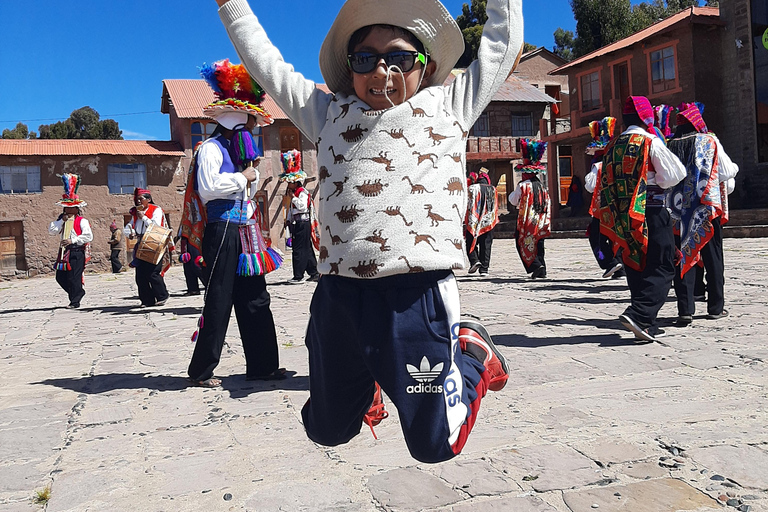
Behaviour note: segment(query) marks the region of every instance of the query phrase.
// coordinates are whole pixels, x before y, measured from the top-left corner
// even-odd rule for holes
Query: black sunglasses
[[[388,67],[396,66],[404,73],[412,70],[416,62],[420,62],[425,66],[427,61],[427,56],[417,51],[394,51],[381,54],[377,54],[368,52],[356,52],[348,55],[348,65],[353,72],[360,74],[364,74],[372,72],[377,66],[382,58]]]

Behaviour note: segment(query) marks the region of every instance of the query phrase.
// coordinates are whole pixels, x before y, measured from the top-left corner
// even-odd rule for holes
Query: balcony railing
[[[509,160],[522,158],[520,154],[517,150],[518,137],[468,137],[467,144],[467,161],[474,161],[501,160]]]

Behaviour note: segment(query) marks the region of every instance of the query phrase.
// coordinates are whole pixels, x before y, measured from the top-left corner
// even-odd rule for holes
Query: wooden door
[[[630,96],[629,76],[628,69],[628,62],[624,62],[614,66],[614,91],[617,99],[623,102]]]
[[[287,151],[295,149],[301,151],[301,144],[300,133],[298,129],[294,127],[280,127],[280,149],[281,153]]]
[[[560,204],[565,204],[567,203],[570,186],[572,182],[572,156],[561,156],[559,158],[559,172]]]
[[[26,270],[26,263],[24,246],[23,225],[22,221],[11,221],[9,222],[0,222],[0,268],[7,270]]]

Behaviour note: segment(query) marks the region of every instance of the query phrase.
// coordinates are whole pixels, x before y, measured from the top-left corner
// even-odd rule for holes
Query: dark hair
[[[139,199],[143,197],[147,199],[148,200],[150,204],[154,204],[151,194],[147,193],[140,194],[140,195],[136,197]]]
[[[645,123],[642,121],[637,113],[632,113],[630,114],[623,114],[623,125],[627,128],[632,125],[635,125],[641,127],[646,127]]]
[[[413,45],[416,49],[419,52],[426,55],[426,52],[423,43],[411,32],[401,27],[385,24],[376,24],[363,27],[354,32],[350,38],[348,45],[347,53],[350,54],[354,52],[355,47],[359,45],[371,32],[375,28],[379,28],[392,30],[394,35],[401,36]]]
[[[686,122],[683,124],[677,125],[674,135],[674,138],[679,138],[689,134],[697,132],[696,128],[690,122]]]

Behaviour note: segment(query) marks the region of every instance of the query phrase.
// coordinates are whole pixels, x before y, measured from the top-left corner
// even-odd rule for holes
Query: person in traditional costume
[[[627,129],[606,148],[596,192],[599,198],[597,213],[601,223],[601,232],[610,238],[614,246],[622,249],[622,258],[631,295],[631,305],[618,317],[622,324],[634,333],[637,342],[652,342],[665,333],[657,326],[657,316],[671,288],[675,270],[674,260],[676,252],[671,216],[667,206],[667,189],[673,187],[686,176],[685,169],[677,157],[669,151],[654,128],[654,111],[647,98],[638,96],[627,97],[623,110],[623,121]]]
[[[193,385],[208,387],[221,386],[221,380],[214,377],[214,371],[219,363],[232,311],[234,307],[246,361],[246,380],[285,379],[285,369],[279,367],[277,336],[264,274],[282,264],[279,254],[269,247],[263,232],[260,213],[253,198],[259,189],[259,172],[256,167],[261,155],[252,134],[254,128],[272,123],[272,117],[259,106],[265,95],[243,66],[224,60],[201,67],[201,73],[216,94],[216,100],[204,109],[204,113],[219,123],[213,135],[200,146],[195,159],[193,176],[188,180],[182,228],[190,243],[200,241],[204,268],[208,282],[204,297],[203,313],[198,323],[199,329],[192,337],[196,344],[188,369],[188,375]],[[198,222],[190,226],[192,209],[198,211]]]
[[[187,222],[181,221],[177,235],[181,250],[179,260],[183,265],[185,280],[187,288],[186,296],[201,295],[200,282],[207,287],[207,279],[203,271],[202,258],[200,251],[202,232],[197,233],[192,230],[193,226],[203,224],[204,209],[200,209],[196,203],[191,203],[184,213],[187,217]],[[187,180],[194,176],[194,169],[197,152],[203,141],[197,143],[193,151],[193,158],[188,171]]]
[[[467,188],[468,200],[467,218],[465,224],[465,242],[470,265],[468,272],[472,274],[479,270],[481,276],[488,274],[493,240],[493,231],[499,220],[498,213],[498,196],[497,189],[493,186],[487,169],[481,168],[477,174],[471,172],[470,179],[474,181]]]
[[[589,124],[592,140],[587,147],[586,153],[593,156],[590,172],[585,176],[585,188],[592,196],[589,212],[592,219],[587,231],[591,248],[599,266],[604,272],[602,278],[618,278],[626,276],[620,258],[615,255],[611,239],[600,232],[600,220],[596,215],[599,199],[596,186],[600,179],[600,172],[605,149],[615,136],[616,119],[612,117],[607,117],[600,121],[594,121]]]
[[[281,158],[284,171],[279,177],[281,182],[287,182],[286,194],[290,199],[287,222],[291,234],[292,244],[292,256],[293,276],[290,283],[302,283],[305,271],[308,276],[308,281],[317,281],[320,275],[317,269],[317,261],[314,250],[313,239],[312,197],[308,190],[303,186],[307,176],[301,167],[301,153],[296,150],[292,150],[282,153]]]
[[[516,189],[509,197],[509,202],[518,208],[518,213],[516,239],[516,246],[526,272],[534,279],[547,277],[544,244],[544,239],[550,236],[551,224],[551,204],[549,195],[539,176],[546,174],[546,166],[540,162],[546,150],[547,143],[540,140],[530,139],[521,139],[521,150],[523,158],[523,163],[516,166],[515,171],[522,173],[522,180]]]
[[[722,224],[727,222],[728,214],[727,201],[728,183],[735,183],[735,177],[739,170],[726,153],[717,137],[709,131],[702,117],[704,108],[701,103],[682,104],[677,115],[675,136],[669,143],[669,148],[686,167],[687,177],[674,188],[672,195],[672,214],[676,224],[676,240],[681,253],[680,263],[675,276],[674,286],[677,297],[678,313],[677,325],[686,326],[692,322],[695,308],[696,267],[702,263],[706,270],[707,280],[707,319],[718,319],[728,316],[728,312],[724,307],[724,267],[722,243]]]
[[[164,306],[170,296],[164,280],[164,274],[170,266],[170,258],[167,249],[164,255],[157,264],[134,257],[130,265],[135,268],[135,279],[142,308],[154,306]],[[150,190],[136,187],[133,196],[135,206],[130,209],[131,220],[123,229],[125,236],[137,240],[134,250],[135,251],[150,225],[166,227],[166,220],[164,210],[154,203]]]
[[[112,269],[112,273],[120,273],[122,270],[122,263],[120,259],[120,254],[122,250],[123,234],[119,228],[115,220],[113,220],[110,226],[110,230],[111,234],[108,243],[110,246],[110,260]]]
[[[75,309],[80,307],[81,301],[85,294],[83,276],[85,265],[89,258],[89,245],[93,238],[93,233],[88,220],[81,216],[81,209],[88,204],[77,195],[81,182],[81,176],[74,174],[67,173],[62,176],[64,187],[64,193],[61,200],[55,204],[64,208],[56,220],[50,223],[48,232],[52,235],[60,235],[61,240],[55,265],[57,282],[68,295],[69,301],[67,308]]]

